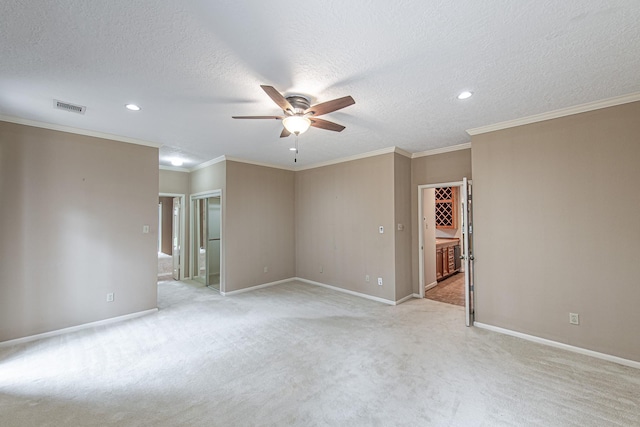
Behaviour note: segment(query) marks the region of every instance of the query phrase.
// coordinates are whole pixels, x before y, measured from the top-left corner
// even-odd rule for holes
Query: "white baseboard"
[[[508,335],[520,338],[525,340],[542,344],[589,356],[608,361],[635,368],[640,369],[640,362],[627,359],[578,347],[539,337],[495,326],[485,324],[478,322],[474,322],[473,326],[483,329]]]
[[[292,280],[297,280],[305,283],[322,287],[345,293],[356,296],[390,305],[396,305],[398,302],[390,300],[357,292],[334,286],[297,277]]]
[[[276,281],[244,288],[227,292],[219,292],[223,296],[228,296],[246,292],[251,291],[258,289],[267,287],[296,280],[295,278],[289,278],[285,279]]]
[[[395,304],[398,305],[406,301],[414,298],[415,297],[414,294],[411,294],[407,296],[396,301]]]
[[[430,289],[435,288],[433,287],[437,286],[438,282],[436,281],[433,282],[429,284],[430,285],[425,286],[425,292]]]
[[[420,294],[415,293],[411,295],[414,297],[412,298],[416,298],[421,299],[424,297],[420,296]]]
[[[120,316],[70,327],[43,333],[20,338],[0,342],[0,347],[6,347],[20,344],[41,339],[69,333],[94,327],[106,325],[123,321],[143,316],[157,312],[159,308],[157,308],[147,310]]]

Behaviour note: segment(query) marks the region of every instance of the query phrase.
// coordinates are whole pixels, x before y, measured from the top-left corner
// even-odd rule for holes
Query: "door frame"
[[[184,264],[185,262],[184,252],[185,244],[185,203],[186,195],[178,193],[170,193],[160,192],[158,197],[171,197],[180,199],[180,204],[182,208],[180,214],[179,223],[180,221],[180,236],[179,240],[180,250],[180,258],[179,262],[180,268],[180,280],[187,278]]]
[[[225,291],[224,269],[225,271],[224,258],[225,249],[224,226],[224,201],[222,189],[216,189],[190,194],[190,242],[191,242],[189,250],[190,256],[189,270],[190,274],[190,278],[193,278],[196,266],[197,258],[198,253],[194,255],[194,246],[197,241],[195,238],[195,213],[194,204],[196,200],[209,198],[210,197],[219,197],[221,205],[220,222],[221,223],[220,232],[221,247],[220,254],[220,289],[219,291],[223,296]]]
[[[419,298],[424,298],[425,292],[425,286],[424,275],[425,271],[424,262],[424,234],[423,221],[424,215],[423,208],[424,204],[423,195],[423,190],[433,188],[452,187],[456,187],[460,188],[466,184],[472,184],[472,180],[464,179],[460,181],[418,185],[418,211],[417,224],[419,233],[418,234],[419,273]],[[465,298],[465,312],[469,312],[469,301]],[[468,256],[470,248],[465,247],[464,255]],[[468,273],[473,275],[473,269]],[[466,288],[464,293],[468,292]],[[475,298],[475,290],[474,292],[474,300]],[[467,269],[465,266],[465,272]],[[467,285],[465,282],[465,288]],[[463,224],[462,226],[467,226]]]

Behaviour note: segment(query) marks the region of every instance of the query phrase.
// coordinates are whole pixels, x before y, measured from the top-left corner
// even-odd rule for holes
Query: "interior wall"
[[[222,235],[225,236],[226,219],[226,160],[194,170],[189,175],[189,189],[185,204],[187,205],[186,218],[188,218],[186,232],[187,243],[185,245],[187,249],[185,252],[190,255],[193,249],[191,246],[191,195],[194,194],[217,190],[222,190]],[[187,272],[186,276],[193,277],[193,267],[191,258],[187,258],[188,263],[185,263],[185,268]],[[223,237],[221,247],[221,256],[224,265],[226,243]],[[224,271],[223,276],[220,280],[224,281]]]
[[[393,231],[395,234],[395,286],[396,290],[395,299],[397,301],[413,294],[413,288],[411,280],[411,234],[412,229],[411,212],[411,159],[402,155],[394,153],[394,193],[395,219]]]
[[[295,228],[296,272],[298,277],[393,301],[396,299],[395,286],[395,245],[394,218],[395,210],[394,187],[394,171],[395,153],[382,155],[296,172],[295,177]],[[377,284],[377,277],[383,277],[383,287]],[[378,226],[384,226],[384,234],[379,233]],[[365,281],[365,275],[370,275],[370,282]]]
[[[0,342],[155,308],[157,304],[158,149],[154,148],[4,122],[0,122],[0,216],[0,269],[2,276],[0,283]],[[114,302],[106,302],[106,293],[115,293]],[[143,225],[149,225],[150,233],[143,234]]]
[[[635,217],[640,208],[640,194],[635,181],[640,163],[640,102],[627,104],[479,135],[473,137],[473,168],[476,304],[476,321],[640,362],[640,342],[638,338],[640,287],[640,264],[635,259],[640,230]],[[580,314],[580,326],[569,324],[569,312]]]
[[[159,203],[161,204],[162,220],[160,225],[162,233],[161,236],[161,251],[165,254],[172,255],[172,244],[173,212],[173,197],[159,197]]]
[[[427,188],[423,190],[423,218],[422,223],[423,229],[424,249],[423,253],[424,259],[423,263],[424,273],[424,282],[425,288],[437,282],[436,263],[436,245],[435,241],[436,237],[435,208],[435,188]]]
[[[185,269],[184,276],[188,278],[190,274],[189,264],[190,260],[189,256],[190,254],[190,207],[189,198],[191,190],[191,174],[188,172],[160,169],[159,172],[159,192],[167,194],[185,194],[183,210],[184,226],[184,247],[181,252],[184,258],[184,263]]]
[[[411,221],[416,225],[412,232],[412,240],[411,244],[412,250],[412,280],[414,293],[419,293],[419,257],[421,256],[418,245],[419,239],[417,226],[420,226],[421,219],[418,218],[418,185],[433,184],[462,181],[463,177],[472,178],[471,155],[471,149],[463,149],[435,155],[420,157],[412,159],[412,166],[411,171],[412,175],[411,192]]]
[[[225,203],[226,215],[224,220],[225,264],[225,292],[290,278],[295,276],[295,244],[294,231],[295,221],[294,198],[294,171],[285,170],[231,161],[226,161],[226,196]]]

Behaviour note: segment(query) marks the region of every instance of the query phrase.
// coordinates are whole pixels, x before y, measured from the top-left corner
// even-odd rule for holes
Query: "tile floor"
[[[438,283],[435,287],[430,289],[425,292],[425,298],[437,301],[461,306],[465,306],[464,283],[464,273],[458,273]]]

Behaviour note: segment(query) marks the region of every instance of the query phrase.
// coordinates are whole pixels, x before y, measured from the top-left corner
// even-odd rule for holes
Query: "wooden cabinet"
[[[457,195],[458,187],[443,187],[435,189],[435,206],[436,228],[441,229],[458,229],[457,220]]]
[[[459,246],[459,239],[438,239],[436,242],[436,280],[438,281],[448,277],[457,272],[455,259],[456,247]]]

